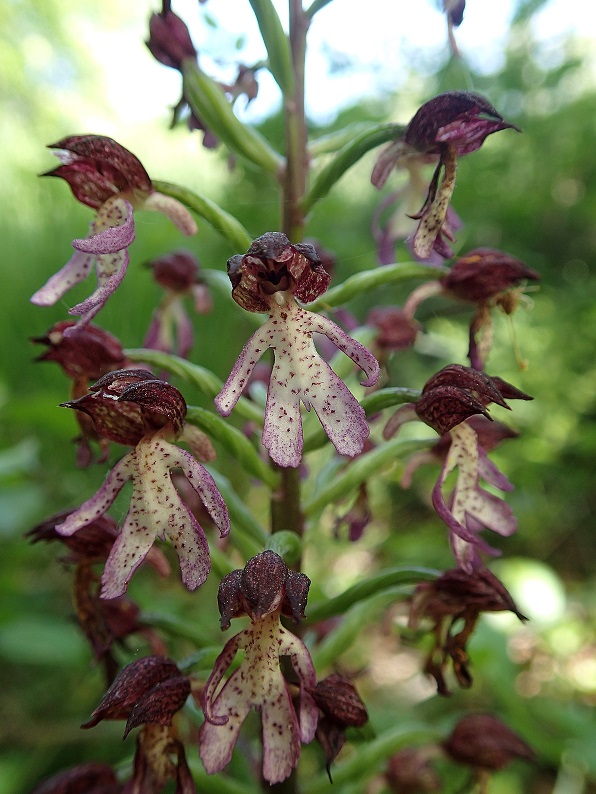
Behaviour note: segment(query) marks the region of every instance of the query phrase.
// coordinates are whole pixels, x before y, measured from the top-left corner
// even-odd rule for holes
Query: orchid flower
[[[199,732],[200,756],[208,774],[217,773],[229,763],[242,723],[252,707],[261,712],[263,741],[263,776],[270,784],[280,782],[288,777],[298,761],[301,743],[308,743],[314,738],[318,717],[318,708],[309,692],[314,690],[316,683],[314,667],[309,653],[303,642],[282,626],[280,619],[282,613],[291,616],[296,622],[303,617],[310,580],[303,574],[290,571],[276,552],[267,550],[248,561],[243,570],[235,570],[222,579],[218,595],[222,628],[229,628],[231,618],[246,614],[252,619],[249,627],[233,637],[226,643],[204,688],[202,703],[206,720]],[[300,713],[297,717],[288,685],[280,669],[281,656],[288,656],[300,684]],[[240,665],[222,687],[223,676],[240,649],[246,654]]]
[[[450,442],[438,480],[433,489],[432,500],[436,512],[449,529],[452,551],[460,567],[469,572],[481,566],[480,552],[494,555],[499,553],[480,538],[480,531],[486,527],[506,537],[517,531],[517,522],[510,507],[503,500],[480,486],[481,479],[502,491],[511,491],[513,486],[501,471],[488,458],[472,425],[465,420],[478,414],[490,418],[486,406],[492,402],[509,409],[505,399],[533,399],[506,382],[469,368],[458,365],[450,365],[437,373],[427,382],[418,401],[401,406],[389,420],[383,432],[385,439],[394,436],[405,422],[420,420],[434,428],[440,435],[449,434]],[[458,471],[456,486],[447,499],[442,491],[448,476],[456,467]]]
[[[87,299],[71,308],[69,313],[81,317],[77,327],[84,326],[98,313],[123,280],[129,263],[128,248],[134,239],[133,208],[161,211],[186,235],[196,234],[197,228],[195,222],[180,202],[155,190],[145,169],[134,155],[111,138],[96,135],[68,136],[50,147],[63,164],[44,175],[63,178],[67,181],[76,199],[97,211],[87,238],[73,240],[75,253],[64,267],[48,280],[46,284],[32,296],[31,301],[40,306],[54,305],[68,290],[85,279],[95,264],[98,287]]]
[[[481,146],[488,135],[504,129],[518,129],[515,125],[508,123],[484,97],[472,92],[450,91],[435,97],[422,105],[407,125],[402,135],[382,150],[372,172],[371,182],[378,188],[382,188],[394,168],[409,168],[411,181],[418,176],[419,165],[428,162],[438,162],[430,184],[426,199],[420,211],[409,216],[420,222],[412,238],[412,244],[414,255],[424,261],[434,252],[444,259],[453,256],[449,243],[454,241],[454,229],[447,215],[451,198],[455,185],[457,158],[475,151]]]
[[[308,244],[292,245],[283,233],[272,232],[259,237],[244,255],[238,255],[228,260],[228,273],[233,286],[232,295],[238,304],[250,312],[268,312],[270,318],[249,339],[225,384],[215,401],[218,411],[225,416],[229,415],[240,396],[254,367],[266,349],[274,348],[275,360],[269,384],[262,441],[277,465],[296,467],[300,464],[303,442],[300,414],[300,401],[309,410],[313,407],[328,436],[340,454],[352,456],[360,452],[369,430],[363,409],[342,381],[316,351],[312,337],[315,332],[324,335],[355,362],[367,375],[364,386],[373,386],[378,378],[379,364],[371,353],[330,320],[305,310],[295,300],[312,301],[326,290],[330,278],[322,266],[314,247]]]
[[[207,313],[211,311],[211,298],[207,287],[201,280],[198,274],[199,266],[195,257],[189,251],[178,251],[154,260],[149,263],[156,282],[165,289],[165,294],[160,304],[155,311],[144,342],[146,348],[153,349],[175,354],[182,358],[187,358],[193,343],[193,330],[191,321],[184,306],[183,298],[188,295],[193,298],[196,311],[200,313]]]
[[[433,623],[434,643],[426,659],[424,670],[435,679],[439,693],[443,695],[450,694],[445,679],[445,669],[450,660],[461,688],[469,688],[473,681],[468,668],[469,660],[466,646],[476,626],[480,613],[487,612],[511,611],[523,622],[528,620],[518,609],[508,591],[496,576],[486,568],[480,568],[469,574],[460,568],[447,571],[433,581],[421,582],[416,588],[413,596],[408,626],[415,630],[422,619],[430,619]]]
[[[134,449],[122,458],[110,472],[98,492],[56,526],[57,533],[67,536],[86,526],[105,513],[127,481],[131,479],[133,486],[130,508],[107,560],[102,577],[102,598],[114,598],[124,594],[133,573],[149,552],[156,538],[168,538],[178,553],[183,583],[191,591],[205,582],[210,569],[209,549],[204,532],[192,512],[179,495],[171,479],[172,470],[180,469],[200,498],[222,537],[228,534],[230,525],[227,509],[211,475],[189,452],[181,449],[171,442],[183,433],[186,404],[177,389],[141,370],[129,370],[109,374],[100,379],[89,394],[64,405],[88,414],[93,420],[97,431],[106,438],[127,444],[134,444]]]
[[[183,674],[172,660],[164,656],[149,656],[137,659],[122,669],[83,728],[92,728],[103,720],[126,720],[124,739],[136,727],[141,726],[137,739],[132,778],[123,790],[127,793],[160,794],[171,779],[175,780],[177,794],[196,794],[196,788],[186,758],[184,747],[172,723],[176,714],[184,705],[191,691],[190,679]]]
[[[472,367],[479,370],[484,369],[493,344],[492,325],[492,309],[498,307],[507,315],[513,314],[519,306],[528,281],[539,281],[540,275],[520,260],[505,252],[489,248],[477,248],[456,259],[452,266],[436,280],[429,281],[416,288],[408,298],[404,306],[404,314],[412,320],[419,305],[429,297],[439,295],[477,305],[471,322],[469,336],[470,342],[468,354]]]

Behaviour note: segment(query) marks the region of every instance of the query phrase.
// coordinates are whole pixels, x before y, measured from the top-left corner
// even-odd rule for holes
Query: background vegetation
[[[351,637],[341,658],[349,671],[368,670],[364,694],[374,726],[432,724],[438,735],[447,735],[458,707],[494,710],[538,751],[537,766],[516,765],[495,778],[493,792],[596,792],[596,726],[591,712],[596,698],[596,610],[594,552],[596,413],[596,278],[593,270],[596,251],[596,94],[581,37],[559,41],[556,49],[535,40],[531,19],[542,2],[519,2],[499,71],[477,73],[441,52],[433,53],[435,68],[406,78],[399,94],[373,97],[341,110],[330,129],[366,119],[407,121],[416,105],[444,89],[474,87],[523,130],[522,136],[500,135],[460,164],[454,206],[466,223],[457,240],[462,253],[479,244],[505,248],[542,274],[540,289],[512,320],[521,351],[517,357],[510,320],[499,316],[491,368],[537,398],[514,408],[514,422],[524,439],[507,443],[494,457],[517,487],[510,498],[521,530],[502,544],[505,558],[493,567],[531,620],[524,628],[505,618],[484,619],[470,647],[476,670],[474,689],[444,703],[419,671],[423,646],[404,629],[404,608],[372,603],[370,618],[383,616],[379,629],[363,629],[355,650]],[[32,2],[14,0],[0,7],[0,95],[2,288],[0,326],[3,349],[0,373],[0,537],[2,544],[0,587],[1,794],[25,793],[42,777],[87,758],[121,762],[133,751],[119,741],[121,725],[106,724],[88,733],[79,730],[103,691],[103,679],[71,617],[70,575],[58,562],[59,550],[23,541],[23,533],[52,512],[75,505],[94,492],[105,474],[99,466],[80,471],[74,467],[74,417],[56,406],[68,398],[68,384],[57,367],[32,362],[39,351],[28,341],[65,316],[65,304],[41,311],[29,305],[29,297],[69,256],[71,238],[83,235],[91,214],[72,200],[64,183],[35,177],[54,165],[44,146],[76,131],[109,134],[136,153],[153,177],[196,187],[235,214],[254,236],[278,226],[276,196],[239,162],[229,172],[226,151],[207,151],[183,128],[167,131],[167,104],[177,97],[158,98],[157,118],[123,126],[111,109],[87,38],[93,30],[106,39],[128,32],[127,46],[143,52],[148,3]],[[372,486],[375,521],[358,544],[332,534],[340,505],[324,511],[316,547],[305,546],[309,575],[324,582],[326,595],[337,593],[383,561],[450,567],[450,551],[426,497],[437,471],[420,470],[410,491],[401,491],[399,464]],[[142,263],[175,247],[190,247],[206,267],[222,269],[233,251],[202,223],[198,238],[186,242],[161,216],[142,214],[128,279],[103,312],[100,323],[122,339],[126,347],[140,347],[159,293]],[[369,182],[374,152],[349,173],[322,203],[307,232],[338,256],[333,284],[377,261],[369,222],[380,198]],[[467,310],[437,300],[424,306],[424,333],[417,350],[395,355],[389,366],[396,384],[418,388],[447,358],[465,364]],[[179,616],[185,628],[168,627],[179,658],[195,650],[194,639],[220,641],[209,583],[197,594],[182,593],[174,577],[164,583],[143,570],[130,591],[148,612]],[[216,290],[213,314],[197,317],[194,359],[225,378],[250,327]],[[385,291],[368,300],[356,299],[346,307],[363,321],[371,305],[401,303],[407,290]],[[273,139],[283,133],[275,113],[260,123]],[[126,54],[106,47],[106,59],[121,58],[122,80],[126,79]],[[239,473],[236,478],[246,500],[257,499]],[[201,405],[201,396],[185,384],[187,402]],[[81,130],[95,115],[102,128]],[[312,749],[312,768],[318,771],[321,760]],[[88,293],[67,295],[68,306]],[[157,68],[146,52],[148,76]]]

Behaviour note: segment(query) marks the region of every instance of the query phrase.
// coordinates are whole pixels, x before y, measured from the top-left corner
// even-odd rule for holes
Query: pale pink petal
[[[132,503],[129,512],[107,559],[102,576],[102,584],[101,597],[105,599],[111,599],[119,597],[125,593],[133,573],[143,561],[150,551],[155,540],[155,532],[147,526],[143,526],[130,517],[136,511]]]
[[[189,236],[196,234],[198,230],[197,225],[189,211],[178,200],[164,194],[154,191],[142,202],[142,209],[158,211],[166,216],[184,235]]]
[[[77,250],[89,254],[98,255],[118,252],[132,244],[135,238],[135,230],[132,204],[122,199],[118,199],[102,206],[98,212],[96,219],[92,225],[96,233],[87,237],[73,240],[73,247]]]
[[[303,443],[302,423],[300,413],[300,393],[299,382],[291,386],[283,373],[288,369],[288,360],[279,357],[277,353],[268,388],[262,440],[263,445],[269,452],[272,458],[279,466],[288,467],[296,467],[300,465]]]
[[[225,502],[219,491],[211,474],[188,452],[168,443],[166,452],[169,467],[180,467],[190,484],[200,497],[211,518],[219,529],[220,537],[224,537],[230,532],[230,520]]]
[[[60,534],[68,536],[95,520],[105,513],[108,508],[113,502],[125,483],[131,478],[134,464],[134,451],[124,457],[108,474],[103,484],[95,495],[89,499],[79,508],[68,516],[65,521],[56,526],[56,531]]]
[[[263,777],[271,784],[278,783],[284,780],[289,776],[296,765],[300,754],[300,739],[298,723],[287,686],[284,681],[283,687],[277,692],[275,697],[264,702],[261,712],[262,720],[263,754]]]
[[[135,450],[135,463],[134,486],[127,522],[135,527],[140,536],[167,536],[176,548],[179,558],[183,583],[190,591],[195,589],[206,581],[210,568],[209,548],[203,531],[196,519],[181,499],[172,482],[170,471],[171,467],[184,466],[197,479],[196,475],[188,464],[187,458],[194,462],[198,470],[203,469],[189,454],[158,437],[140,441]],[[204,490],[213,503],[211,507],[221,509],[222,499],[213,482],[212,489],[208,483]],[[217,500],[210,494],[214,488],[221,503],[216,505]],[[212,480],[209,474],[203,470],[208,479]],[[191,481],[196,490],[195,482]]]
[[[360,343],[350,336],[328,318],[308,312],[308,318],[311,332],[317,332],[325,335],[363,371],[367,376],[366,380],[362,382],[363,386],[372,386],[376,384],[379,373],[379,363],[372,353]]]
[[[218,412],[223,416],[228,416],[231,412],[246,386],[249,376],[266,349],[272,346],[273,331],[270,319],[249,338],[233,368],[223,388],[214,401]]]
[[[247,684],[241,673],[242,666],[228,680],[215,701],[214,705],[219,715],[226,717],[225,724],[215,723],[206,719],[199,732],[199,755],[208,774],[213,774],[222,770],[231,760],[234,746],[242,724],[251,708],[247,690]]]
[[[400,406],[390,418],[387,423],[383,431],[383,438],[388,440],[396,435],[403,424],[412,421],[418,421],[419,418],[416,412],[414,403],[409,403]]]
[[[478,521],[480,525],[504,536],[509,536],[517,530],[517,521],[510,506],[497,496],[477,487],[475,494],[467,501],[466,510],[468,514]]]
[[[176,328],[177,336],[177,355],[182,358],[187,358],[193,345],[193,327],[190,319],[181,301],[175,301],[170,307]]]
[[[487,482],[502,491],[508,492],[514,490],[514,486],[509,480],[488,457],[484,449],[479,446],[479,476]]]
[[[84,301],[71,308],[69,314],[83,317],[80,323],[87,323],[101,310],[109,298],[122,282],[126,273],[129,261],[129,252],[125,250],[114,254],[107,254],[97,257],[97,264],[98,274],[113,271],[108,278],[100,280],[104,282]]]
[[[285,631],[279,651],[280,655],[285,655],[289,656],[293,668],[298,677],[301,689],[300,698],[300,738],[303,743],[309,743],[314,738],[318,720],[318,707],[307,690],[312,689],[316,686],[316,674],[310,653],[304,643],[297,637]]]
[[[77,250],[64,267],[48,280],[44,286],[31,297],[31,302],[39,306],[48,306],[53,305],[69,290],[87,277],[95,260],[95,256],[84,254]]]
[[[365,439],[369,436],[370,431],[363,408],[344,383],[321,358],[321,366],[316,375],[316,379],[308,392],[308,397],[326,433],[338,452],[345,455],[352,456],[359,454],[362,450]]]
[[[215,663],[214,668],[206,682],[202,696],[202,707],[207,721],[219,726],[227,724],[228,719],[228,715],[224,713],[214,714],[214,708],[215,696],[223,677],[230,666],[241,644],[245,632],[240,632],[228,640],[218,657]]]

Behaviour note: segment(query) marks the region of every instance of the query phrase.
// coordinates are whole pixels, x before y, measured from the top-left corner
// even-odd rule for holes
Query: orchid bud
[[[158,14],[151,14],[149,25],[149,39],[146,44],[152,55],[161,63],[167,66],[181,71],[183,62],[187,59],[196,59],[197,53],[192,41],[187,27],[183,20],[171,11],[171,9]]]
[[[125,367],[128,362],[118,339],[106,331],[92,324],[88,324],[74,333],[65,334],[66,330],[75,326],[75,321],[59,321],[44,336],[34,337],[31,342],[48,345],[48,350],[38,357],[36,361],[54,361],[60,365],[68,377],[75,378],[84,377],[95,381],[109,371]]]
[[[299,622],[304,616],[310,580],[304,574],[290,571],[278,554],[270,550],[266,550],[248,561],[243,570],[236,570],[225,576],[221,581],[218,593],[218,603],[221,616],[221,626],[223,630],[229,627],[231,618],[247,614],[254,620],[268,615],[277,610]]]
[[[497,718],[490,714],[471,714],[465,716],[458,722],[449,738],[443,744],[443,748],[452,759],[460,763],[477,768],[494,771],[500,770],[516,759],[531,761],[535,760],[535,753],[521,738]]]
[[[77,135],[64,138],[49,147],[63,164],[43,175],[63,178],[69,185],[76,199],[91,208],[98,209],[111,197],[119,194],[129,198],[134,205],[134,199],[146,199],[153,190],[151,180],[142,164],[134,154],[111,138],[99,135]]]

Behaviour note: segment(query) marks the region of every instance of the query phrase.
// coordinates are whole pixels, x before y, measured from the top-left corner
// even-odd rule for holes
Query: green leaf
[[[248,438],[239,430],[219,416],[208,410],[194,406],[189,406],[186,415],[187,421],[198,426],[210,436],[220,442],[241,465],[248,473],[253,475],[275,490],[279,485],[279,476],[260,456]]]
[[[368,416],[390,407],[397,405],[414,402],[420,397],[420,390],[411,389],[400,387],[388,387],[366,395],[361,401],[362,406]]]
[[[382,144],[396,139],[402,134],[405,128],[401,125],[389,124],[383,124],[370,127],[357,135],[336,154],[333,158],[319,173],[313,180],[310,188],[303,200],[302,207],[304,213],[308,214],[317,201],[326,196],[332,188],[346,172],[351,167],[357,162],[370,150]]]
[[[350,494],[362,483],[372,476],[379,476],[381,469],[398,459],[406,456],[412,452],[428,446],[428,441],[405,441],[398,438],[389,441],[360,456],[348,464],[345,471],[330,483],[321,488],[311,500],[304,505],[304,513],[308,516],[313,516],[320,512],[328,505],[334,503]]]
[[[125,350],[126,356],[132,361],[145,363],[158,370],[162,369],[178,376],[195,386],[208,397],[213,398],[223,389],[223,383],[214,373],[207,369],[176,356],[159,351],[142,348]],[[263,413],[261,409],[245,397],[240,397],[235,408],[236,413],[246,420],[256,422],[260,427],[263,423]]]
[[[284,31],[276,10],[271,0],[249,0],[258,23],[260,30],[268,55],[269,69],[285,96],[291,95],[294,87],[294,78],[293,74],[291,52],[288,39]]]
[[[441,272],[437,267],[412,262],[387,265],[358,273],[350,277],[340,284],[327,291],[323,296],[308,307],[312,311],[319,311],[344,304],[353,298],[383,286],[396,283],[410,279],[426,279],[430,277],[436,278]]]
[[[308,150],[312,159],[322,154],[330,154],[336,152],[354,140],[354,138],[371,129],[369,122],[355,122],[340,129],[310,140],[308,144]]]
[[[343,613],[355,604],[379,592],[399,585],[410,584],[415,584],[422,580],[434,579],[441,575],[439,571],[422,567],[399,566],[394,568],[382,571],[367,577],[337,596],[321,603],[310,605],[308,611],[308,619],[309,623],[320,621]]]
[[[186,188],[163,181],[153,181],[153,185],[157,191],[176,199],[205,220],[217,231],[228,240],[234,251],[244,251],[252,244],[252,238],[239,221],[229,213],[224,210],[211,200]]]
[[[264,137],[253,128],[244,124],[236,117],[230,104],[218,84],[202,71],[194,61],[187,59],[183,65],[183,89],[184,95],[196,115],[202,119],[206,126],[234,152],[266,171],[277,176],[283,164],[283,160],[279,153],[275,151]]]
[[[276,552],[284,561],[289,567],[300,560],[302,553],[302,540],[295,532],[284,530],[278,531],[271,535],[266,548]]]

